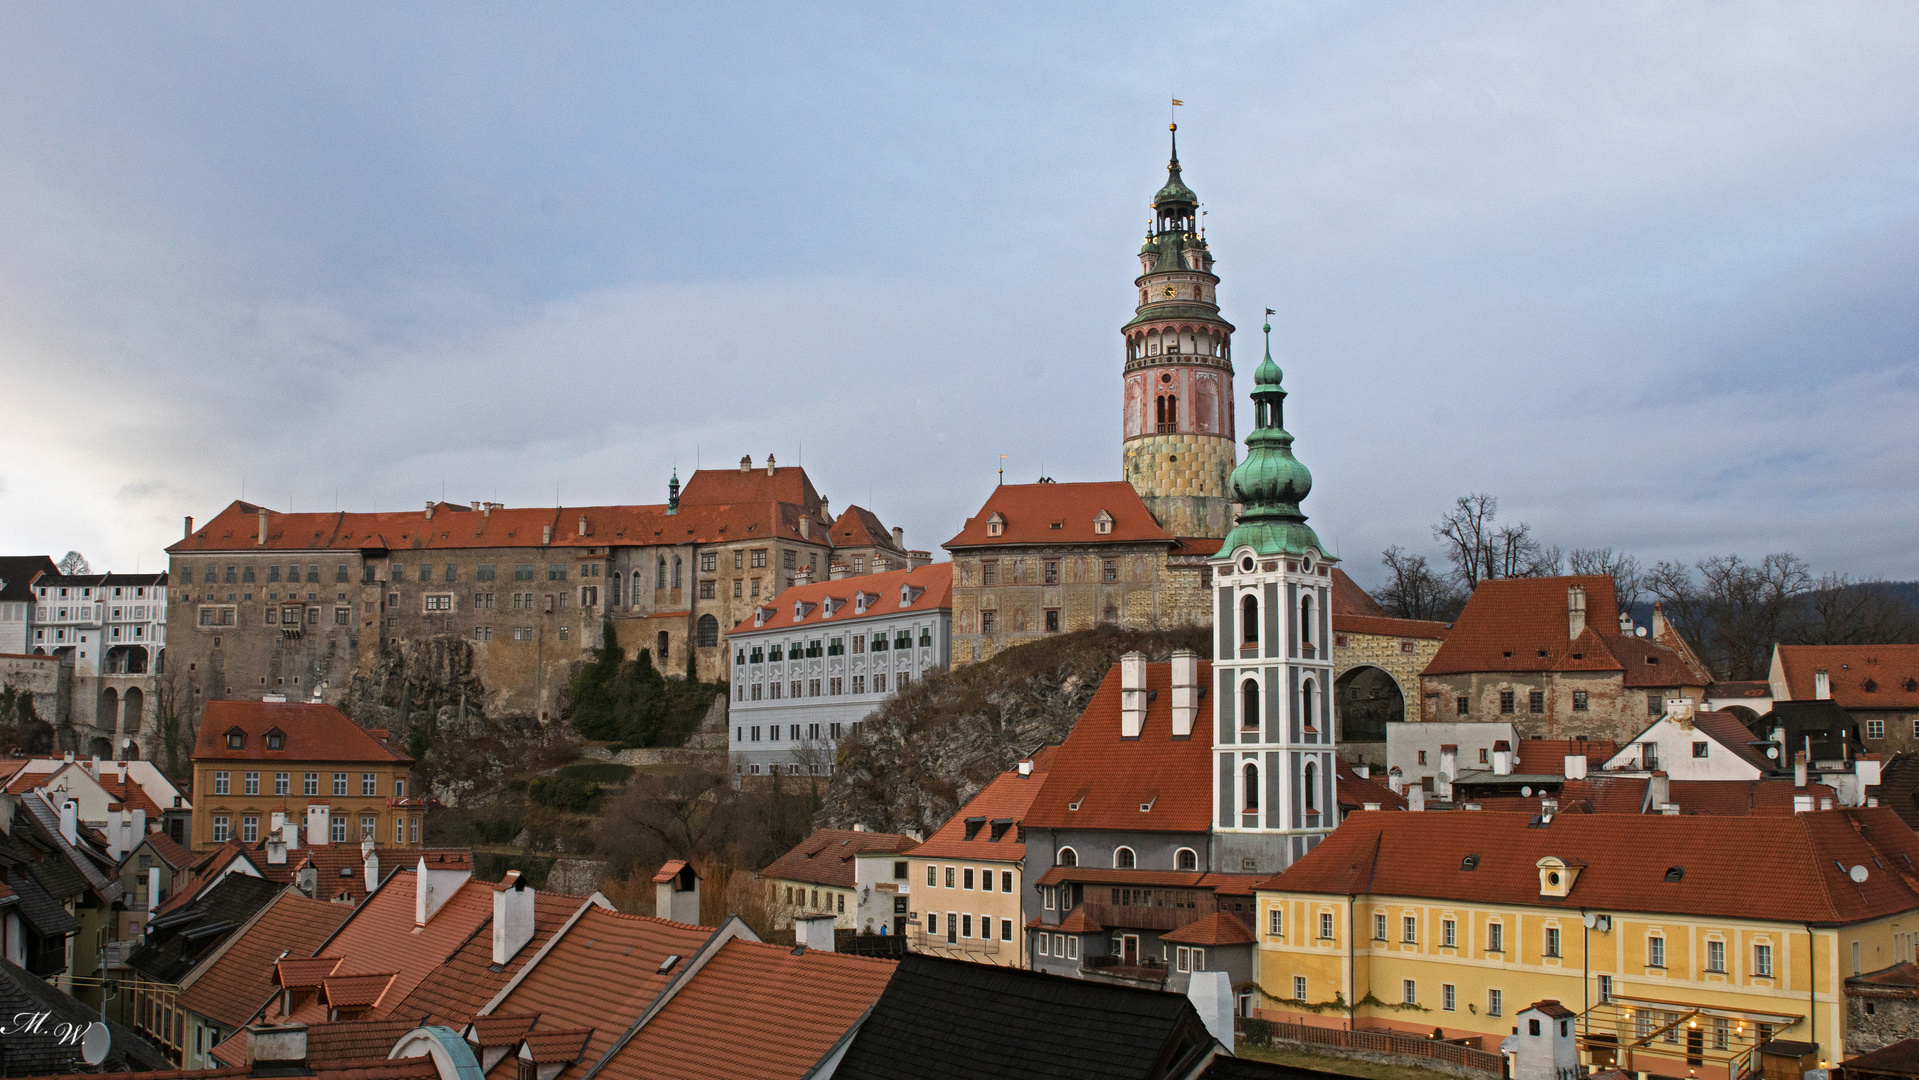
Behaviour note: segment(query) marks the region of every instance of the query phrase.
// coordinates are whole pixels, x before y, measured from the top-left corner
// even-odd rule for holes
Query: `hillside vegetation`
[[[1136,650],[1159,662],[1182,646],[1211,657],[1210,631],[1204,627],[1144,631],[1102,627],[1032,642],[1000,653],[991,659],[918,681],[888,700],[841,745],[837,765],[816,824],[847,829],[858,823],[879,831],[933,831],[998,774],[1041,745],[1062,743],[1111,666],[1126,652]]]

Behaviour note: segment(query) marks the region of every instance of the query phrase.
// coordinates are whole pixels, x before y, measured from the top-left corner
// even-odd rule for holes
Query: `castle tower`
[[[1234,328],[1219,315],[1212,258],[1200,228],[1197,196],[1182,182],[1175,135],[1167,182],[1153,197],[1155,220],[1139,253],[1143,271],[1136,281],[1139,302],[1136,315],[1125,327],[1123,476],[1131,482],[1162,527],[1178,536],[1220,537],[1229,529],[1231,512],[1229,478],[1236,460],[1230,337]]]
[[[1215,587],[1214,799],[1219,869],[1276,872],[1286,868],[1337,826],[1330,602],[1332,564],[1299,506],[1311,489],[1311,474],[1292,454],[1293,437],[1284,429],[1282,373],[1271,357],[1269,324],[1267,354],[1255,372],[1255,428],[1247,437],[1248,458],[1231,473],[1232,496],[1243,506],[1237,523],[1210,561]]]

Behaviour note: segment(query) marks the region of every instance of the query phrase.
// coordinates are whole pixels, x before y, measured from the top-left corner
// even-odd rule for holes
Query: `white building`
[[[1666,713],[1621,748],[1603,767],[1608,771],[1647,772],[1661,770],[1672,780],[1758,780],[1790,766],[1780,763],[1777,746],[1755,747],[1759,740],[1730,712],[1699,711],[1690,699],[1675,699],[1666,702]]]
[[[57,567],[48,556],[2,556],[0,560],[0,655],[22,655],[29,651],[34,616],[36,608],[32,586],[34,579],[44,574],[49,576],[57,574]]]
[[[63,576],[42,573],[32,583],[34,609],[28,653],[66,657],[73,663],[69,722],[79,735],[79,745],[63,747],[103,758],[139,757],[143,749],[139,744],[152,719],[156,678],[163,670],[167,595],[166,574],[106,574]]]
[[[1521,745],[1514,724],[1506,722],[1464,721],[1387,724],[1387,774],[1390,780],[1396,771],[1400,786],[1422,788],[1438,798],[1451,798],[1451,782],[1464,770],[1488,770],[1494,767],[1492,753],[1495,745],[1503,742],[1508,748]]]
[[[728,644],[733,649],[730,760],[735,777],[772,774],[831,775],[839,740],[890,695],[924,676],[949,669],[951,654],[951,562],[791,586],[732,629]]]

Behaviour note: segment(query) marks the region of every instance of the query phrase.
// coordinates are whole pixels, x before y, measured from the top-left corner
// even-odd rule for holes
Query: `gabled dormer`
[[[815,603],[799,600],[795,600],[794,605],[794,613],[793,617],[796,622],[801,621],[819,606]]]
[[[926,590],[922,587],[918,587],[908,584],[903,584],[900,588],[900,597],[899,606],[903,608],[910,607]]]
[[[264,733],[265,748],[270,751],[283,751],[285,747],[285,733],[275,726]]]
[[[1096,535],[1109,535],[1112,531],[1114,520],[1113,516],[1107,511],[1103,509],[1094,516],[1094,531]]]
[[[754,626],[757,628],[765,626],[772,616],[772,610],[766,607],[756,606],[754,609]]]
[[[987,518],[987,536],[992,537],[1000,537],[1004,531],[1005,519],[1001,513],[995,511]]]
[[[230,750],[241,750],[246,748],[247,734],[243,728],[236,726],[225,731],[225,738],[226,748]]]
[[[823,617],[828,618],[832,617],[837,611],[845,606],[846,600],[840,597],[827,596],[822,599]]]
[[[880,594],[868,592],[862,589],[857,589],[854,596],[855,612],[856,616],[865,614],[869,607],[877,602],[880,598]]]
[[[1583,866],[1579,864],[1571,864],[1555,856],[1545,856],[1536,863],[1540,877],[1540,897],[1545,898],[1567,898]]]

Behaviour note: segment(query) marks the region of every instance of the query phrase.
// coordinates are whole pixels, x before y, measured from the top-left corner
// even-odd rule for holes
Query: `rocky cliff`
[[[1139,650],[1153,660],[1165,660],[1173,649],[1189,648],[1208,658],[1211,654],[1210,632],[1202,626],[1169,631],[1140,631],[1103,627],[1033,642],[1002,652],[989,660],[922,680],[887,701],[861,725],[856,736],[843,740],[836,768],[816,824],[840,829],[859,824],[878,831],[931,833],[989,781],[1040,745],[1061,743],[1111,667],[1125,652]]]

